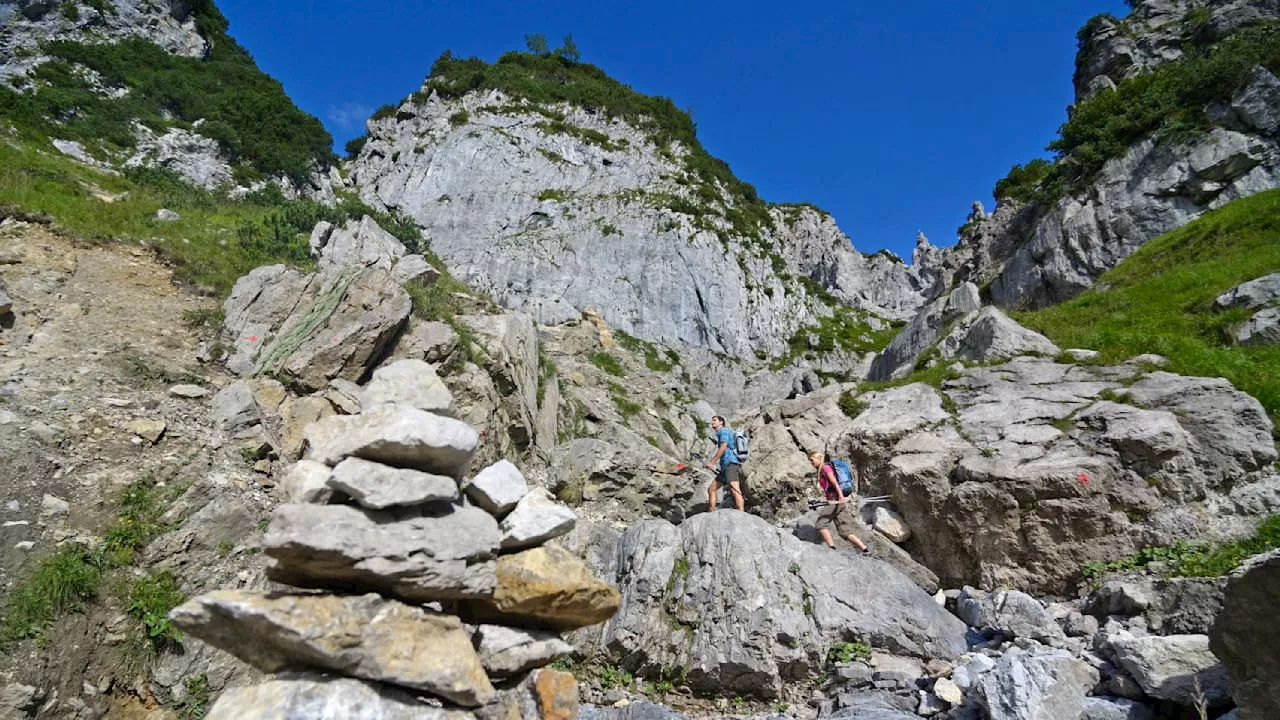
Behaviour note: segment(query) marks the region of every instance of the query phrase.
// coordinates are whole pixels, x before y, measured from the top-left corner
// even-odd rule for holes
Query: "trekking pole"
[[[864,506],[868,504],[887,502],[891,499],[891,496],[886,495],[884,496],[877,496],[864,498],[860,499],[860,506]]]

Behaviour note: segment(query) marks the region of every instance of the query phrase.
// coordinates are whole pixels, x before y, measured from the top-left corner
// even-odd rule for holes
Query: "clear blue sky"
[[[419,87],[433,60],[444,50],[493,61],[505,50],[523,49],[525,33],[544,33],[553,44],[571,32],[585,60],[644,93],[670,96],[679,107],[692,108],[702,143],[770,201],[811,202],[831,212],[860,251],[887,248],[909,259],[917,229],[937,244],[952,244],[975,198],[992,208],[991,189],[1013,164],[1043,154],[1070,104],[1076,30],[1093,14],[1126,14],[1122,0],[993,1],[982,3],[941,0],[782,2],[738,1],[562,2],[471,0],[422,3],[397,0],[328,3],[311,0],[218,0],[233,34],[304,109],[322,119],[341,145],[363,131],[363,121],[377,106],[398,100]]]

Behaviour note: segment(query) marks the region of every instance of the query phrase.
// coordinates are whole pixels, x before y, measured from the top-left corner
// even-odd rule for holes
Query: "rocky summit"
[[[1271,0],[1133,0],[1125,17],[1095,16],[1077,34],[1074,102],[1045,158],[1015,166],[996,185],[994,210],[974,202],[954,244],[919,239],[908,264],[811,204],[771,204],[701,145],[692,117],[665,98],[641,94],[540,36],[492,61],[442,54],[413,94],[376,110],[340,160],[325,129],[258,68],[212,1],[0,0],[0,650],[0,720],[684,719],[821,720],[1269,720],[1280,716],[1275,599],[1280,590],[1280,375],[1279,7]],[[713,480],[716,416],[734,430],[744,511]],[[849,464],[845,489],[822,489],[813,457]]]

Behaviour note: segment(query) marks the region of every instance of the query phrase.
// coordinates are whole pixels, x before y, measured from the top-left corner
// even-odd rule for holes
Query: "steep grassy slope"
[[[421,249],[422,238],[416,226],[376,212],[352,199],[345,199],[333,209],[305,199],[285,200],[274,186],[236,201],[187,185],[168,172],[138,169],[122,176],[108,174],[77,163],[34,142],[0,142],[0,217],[16,210],[47,215],[64,231],[91,241],[147,242],[176,264],[178,278],[223,295],[240,276],[257,266],[281,262],[304,266],[310,263],[307,237],[317,220],[340,222],[369,213],[415,251]],[[171,222],[156,221],[155,214],[162,207],[177,211],[182,219]]]
[[[1232,202],[1179,229],[1151,241],[1101,278],[1093,290],[1055,307],[1015,315],[1020,322],[1049,336],[1061,347],[1098,349],[1101,362],[1110,363],[1145,353],[1157,353],[1169,359],[1168,371],[1186,375],[1223,377],[1260,400],[1274,421],[1280,424],[1280,347],[1232,347],[1226,331],[1249,316],[1244,310],[1214,311],[1214,298],[1237,284],[1280,270],[1280,189]]]
[[[332,138],[318,120],[297,108],[277,81],[261,71],[248,53],[227,34],[228,23],[210,0],[193,3],[197,26],[211,48],[205,58],[176,57],[151,42],[135,38],[112,43],[51,42],[41,48],[52,60],[39,65],[21,89],[0,86],[0,118],[8,119],[27,141],[56,138],[80,141],[100,155],[134,147],[133,123],[140,123],[162,133],[168,127],[188,128],[212,139],[236,162],[237,177],[242,183],[266,176],[285,176],[302,183],[315,165],[330,162]]]

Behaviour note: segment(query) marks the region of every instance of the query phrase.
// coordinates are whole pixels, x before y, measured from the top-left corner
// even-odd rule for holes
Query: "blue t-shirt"
[[[730,464],[741,464],[736,452],[736,440],[733,431],[727,427],[722,427],[717,433],[717,450],[720,444],[726,444],[726,448],[720,459],[720,468],[722,471]]]

